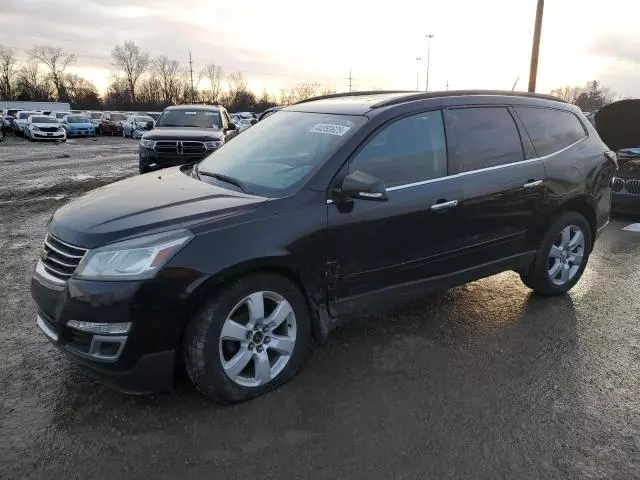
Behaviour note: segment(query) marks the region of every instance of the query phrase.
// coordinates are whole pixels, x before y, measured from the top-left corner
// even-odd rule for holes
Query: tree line
[[[550,94],[560,98],[579,107],[583,112],[593,112],[617,100],[619,96],[608,88],[601,86],[600,82],[594,80],[588,82],[583,86],[567,86],[551,90]]]
[[[132,41],[127,41],[112,48],[111,57],[113,70],[108,87],[104,95],[100,95],[94,83],[83,77],[68,71],[77,61],[77,56],[58,47],[36,45],[27,52],[26,59],[21,61],[13,49],[0,45],[0,100],[55,101],[69,102],[75,109],[158,111],[170,105],[189,103],[208,103],[225,105],[230,111],[261,111],[274,105],[286,105],[321,94],[335,93],[334,89],[322,86],[316,82],[304,82],[292,88],[282,88],[278,97],[264,90],[259,95],[249,89],[245,75],[241,72],[226,72],[221,65],[210,63],[199,71],[194,72],[182,67],[181,62],[171,59],[164,55],[153,57]]]

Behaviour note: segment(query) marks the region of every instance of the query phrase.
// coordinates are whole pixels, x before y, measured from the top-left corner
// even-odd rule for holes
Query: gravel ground
[[[48,216],[71,196],[89,188],[136,172],[135,142],[102,137],[96,141],[79,140],[62,145],[31,145],[15,139],[0,145],[0,165],[5,173],[0,179],[0,290],[0,479],[66,479],[289,478],[386,478],[625,479],[640,478],[640,312],[639,284],[640,234],[621,230],[635,219],[615,219],[600,238],[582,281],[567,295],[553,299],[533,296],[513,273],[506,273],[433,295],[407,305],[361,318],[334,332],[326,345],[316,348],[298,377],[280,389],[243,405],[224,407],[206,401],[182,378],[172,393],[135,398],[111,391],[92,379],[51,346],[35,325],[35,309],[29,294],[29,282]]]

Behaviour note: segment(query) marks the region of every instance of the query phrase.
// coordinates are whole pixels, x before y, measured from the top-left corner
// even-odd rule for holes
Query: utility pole
[[[421,57],[416,57],[416,91],[420,90],[419,89],[419,64],[422,59]]]
[[[430,51],[431,39],[435,36],[432,34],[426,34],[426,37],[428,42],[427,63],[426,82],[426,86],[425,91],[427,91],[428,93],[429,79],[430,59]]]
[[[190,73],[191,93],[191,100],[192,104],[195,100],[194,99],[195,96],[193,78],[193,72],[192,59],[191,52],[189,49],[189,63]]]
[[[447,91],[449,90],[449,82],[447,78],[445,86]]]
[[[531,58],[529,82],[528,89],[529,92],[535,92],[536,88],[537,73],[538,65],[542,20],[544,5],[544,0],[538,0],[537,5],[535,23]]]
[[[352,90],[352,70],[350,69],[349,73],[349,77],[347,78],[349,81],[349,91],[351,94]]]

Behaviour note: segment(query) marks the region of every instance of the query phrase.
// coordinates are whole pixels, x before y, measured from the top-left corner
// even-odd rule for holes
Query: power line
[[[191,51],[189,49],[189,66],[190,72],[191,92],[191,100],[193,101],[195,97],[194,85],[193,80],[193,68]]]

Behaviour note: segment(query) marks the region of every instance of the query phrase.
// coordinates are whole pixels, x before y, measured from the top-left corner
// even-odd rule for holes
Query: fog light
[[[117,334],[121,335],[129,332],[131,326],[131,322],[121,323],[101,323],[69,320],[66,325],[71,328],[85,332],[95,334]]]

